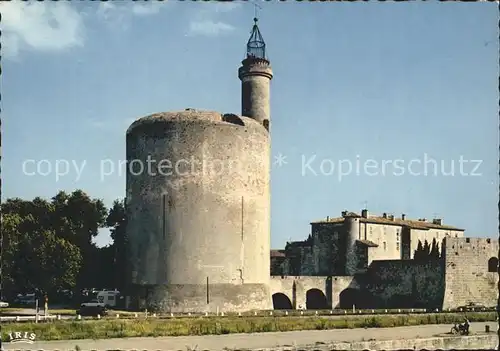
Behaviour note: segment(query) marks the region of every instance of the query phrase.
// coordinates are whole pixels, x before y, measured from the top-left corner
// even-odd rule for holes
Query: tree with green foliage
[[[86,193],[81,190],[77,190],[69,194],[62,191],[52,198],[52,204],[55,210],[56,216],[55,215],[56,226],[59,230],[62,237],[79,247],[83,259],[83,263],[77,279],[77,289],[95,286],[97,279],[96,274],[100,269],[98,257],[98,249],[92,241],[98,234],[98,229],[104,227],[107,214],[107,210],[102,200],[98,199],[91,199]]]
[[[423,255],[422,253],[423,258],[428,258],[430,255],[430,246],[427,240],[425,240],[423,247]]]
[[[424,244],[419,240],[417,247],[417,248],[414,253],[414,259],[418,261],[424,262],[430,260],[435,260],[440,258],[441,256],[440,257],[439,247],[435,238],[434,237],[432,243],[430,246],[427,240],[425,240]]]
[[[115,285],[119,290],[125,287],[128,269],[126,227],[126,215],[125,202],[122,200],[116,200],[110,210],[106,220],[106,225],[111,228],[111,237],[113,241],[111,247],[113,251],[113,262],[115,278],[114,281]]]
[[[436,260],[440,258],[440,254],[438,245],[436,239],[437,238],[433,238],[432,245],[431,243],[431,248],[430,252],[429,257],[431,260]]]
[[[419,261],[423,260],[424,259],[423,255],[424,251],[423,246],[421,241],[419,239],[417,246],[417,248],[414,253],[414,260]]]
[[[107,214],[107,210],[101,200],[91,198],[81,190],[77,190],[69,194],[61,191],[49,201],[37,197],[30,201],[24,200],[18,198],[8,199],[1,206],[3,220],[2,227],[3,269],[2,273],[4,294],[7,289],[12,293],[25,292],[36,288],[48,292],[55,289],[70,288],[75,286],[90,287],[98,275],[99,269],[95,259],[97,249],[91,240],[98,234],[98,229],[104,226]]]
[[[65,239],[58,237],[54,231],[43,228],[35,228],[27,231],[22,228],[34,226],[33,216],[22,217],[12,213],[2,214],[3,220],[3,268],[2,277],[5,291],[12,293],[23,292],[31,292],[36,289],[47,292],[57,289],[63,289],[72,288],[76,283],[76,279],[82,263],[82,259],[79,248]]]

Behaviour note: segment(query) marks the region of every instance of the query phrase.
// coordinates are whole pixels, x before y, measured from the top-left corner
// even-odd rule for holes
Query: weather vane
[[[258,13],[258,9],[262,9],[262,7],[254,0],[252,1],[248,1],[253,4],[254,8],[254,19],[255,23],[257,21]]]
[[[257,20],[258,16],[258,9],[262,9],[262,7],[256,3],[254,3],[254,16]]]

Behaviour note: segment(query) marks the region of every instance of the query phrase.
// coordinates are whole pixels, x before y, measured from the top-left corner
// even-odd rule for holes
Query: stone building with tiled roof
[[[410,219],[404,214],[397,218],[391,214],[374,215],[365,209],[358,213],[343,211],[340,216],[311,222],[311,234],[303,241],[288,242],[284,250],[272,251],[271,283],[274,308],[293,308],[304,305],[308,308],[352,308],[423,308],[441,309],[456,308],[472,303],[490,307],[496,305],[498,276],[498,241],[487,238],[472,238],[464,236],[464,229],[444,224],[442,219]],[[432,245],[434,241],[439,254],[418,258],[414,255],[419,243]]]
[[[285,249],[285,258],[278,272],[272,272],[273,275],[287,274],[292,275],[352,275],[364,272],[373,260],[405,260],[412,259],[419,242],[424,244],[426,240],[429,244],[435,239],[439,246],[445,237],[464,237],[464,229],[444,224],[441,218],[429,221],[424,218],[415,220],[406,218],[405,213],[398,218],[391,214],[374,215],[364,208],[360,214],[353,212],[343,211],[340,217],[330,218],[311,222],[311,234],[308,240],[301,242],[289,243]]]

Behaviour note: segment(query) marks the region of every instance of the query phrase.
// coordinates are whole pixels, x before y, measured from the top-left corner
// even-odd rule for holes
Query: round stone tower
[[[188,109],[184,111],[153,114],[135,121],[127,131],[127,177],[126,182],[127,236],[129,251],[129,285],[126,297],[128,307],[170,312],[197,312],[240,311],[272,308],[272,300],[269,288],[270,272],[270,145],[269,132],[255,116],[246,116]],[[259,111],[258,107],[252,107],[250,111]]]
[[[267,59],[265,43],[257,25],[257,18],[254,18],[254,24],[251,35],[247,44],[247,51],[246,58],[242,61],[242,65],[239,69],[239,78],[242,83],[242,115],[255,119],[267,129],[270,130],[270,82],[273,77],[270,61]]]
[[[345,275],[353,275],[357,272],[358,268],[358,262],[356,248],[356,242],[359,238],[360,229],[359,218],[353,215],[353,216],[350,215],[345,218],[345,224],[346,228],[345,233],[346,236],[345,241]]]

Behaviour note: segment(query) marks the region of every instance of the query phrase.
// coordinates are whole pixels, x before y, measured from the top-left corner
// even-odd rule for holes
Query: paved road
[[[366,341],[371,339],[382,340],[417,338],[424,338],[446,333],[450,331],[452,325],[445,324],[441,325],[432,325],[392,328],[354,329],[314,331],[306,331],[270,333],[239,334],[204,336],[177,337],[141,338],[132,338],[97,340],[84,340],[37,342],[33,344],[12,344],[4,343],[4,350],[74,350],[77,345],[83,350],[128,350],[137,349],[141,350],[186,351],[189,347],[194,350],[222,350],[226,348],[233,349],[247,349],[268,348],[280,346],[301,346],[310,345],[320,342],[326,343],[335,342],[343,342]],[[490,325],[491,330],[496,330],[497,326],[496,322],[489,322],[485,323],[472,323],[471,332],[483,332],[486,325]]]

